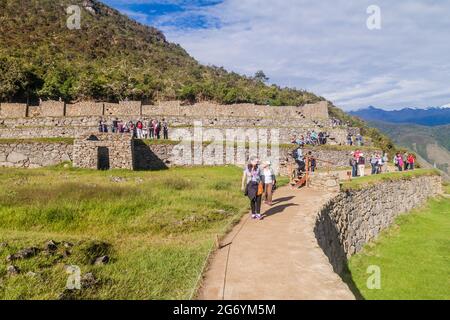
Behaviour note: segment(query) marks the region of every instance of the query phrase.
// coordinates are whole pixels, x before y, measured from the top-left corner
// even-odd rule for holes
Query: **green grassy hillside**
[[[229,72],[219,67],[208,67],[201,65],[178,45],[168,42],[159,30],[137,23],[98,1],[72,0],[1,0],[0,5],[0,100],[6,101],[44,98],[71,100],[83,99],[116,100],[128,98],[149,101],[178,99],[190,101],[199,100],[210,100],[222,103],[250,102],[259,104],[282,105],[300,105],[322,100],[312,93],[266,85],[259,78],[250,78]],[[66,10],[69,5],[79,5],[81,9],[81,30],[69,30],[66,25],[68,17]]]

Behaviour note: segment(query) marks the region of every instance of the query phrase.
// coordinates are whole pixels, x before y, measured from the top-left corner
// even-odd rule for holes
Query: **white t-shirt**
[[[270,169],[264,169],[263,172],[264,178],[264,182],[267,184],[269,184],[273,183],[272,176],[272,170]]]

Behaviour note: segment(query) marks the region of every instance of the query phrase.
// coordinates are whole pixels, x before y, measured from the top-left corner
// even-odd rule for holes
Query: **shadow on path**
[[[265,218],[272,216],[276,214],[281,213],[287,208],[294,206],[298,206],[298,204],[288,203],[289,204],[280,205],[273,207],[272,207],[266,211],[263,215],[264,219]]]

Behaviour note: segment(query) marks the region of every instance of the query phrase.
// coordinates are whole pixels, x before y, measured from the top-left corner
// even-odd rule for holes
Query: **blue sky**
[[[450,106],[450,1],[430,0],[405,0],[399,1],[379,0],[195,0],[103,0],[108,4],[140,22],[157,27],[165,33],[169,41],[179,43],[194,57],[202,63],[218,65],[243,74],[252,75],[258,70],[263,69],[272,83],[309,90],[332,101],[337,105],[347,110],[373,105],[387,109],[406,107]],[[366,11],[369,5],[378,5],[381,10],[381,30],[369,30],[365,24],[369,15]]]

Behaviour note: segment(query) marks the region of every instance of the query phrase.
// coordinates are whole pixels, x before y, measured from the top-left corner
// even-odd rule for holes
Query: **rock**
[[[82,288],[86,289],[91,288],[97,284],[98,282],[98,281],[92,273],[85,273],[81,278],[81,284]]]
[[[8,255],[6,259],[9,262],[20,259],[28,259],[38,254],[40,250],[38,248],[34,247],[29,247],[31,248],[27,248],[23,249],[12,255]]]
[[[106,256],[99,257],[95,260],[94,265],[103,265],[107,264],[110,260],[109,256],[105,255]]]
[[[71,255],[71,251],[69,250],[64,250],[62,254],[63,257],[66,258],[70,256]]]
[[[26,274],[26,276],[31,277],[33,278],[37,276],[37,273],[30,271]]]
[[[74,246],[73,243],[69,242],[63,242],[63,246],[68,249],[72,248]]]
[[[58,247],[58,243],[54,242],[56,241],[51,240],[47,242],[45,246],[45,249],[50,252],[54,252],[57,251]]]
[[[109,179],[113,182],[118,183],[126,182],[127,180],[126,178],[118,177],[111,177],[111,179]]]
[[[9,265],[7,268],[7,275],[12,276],[18,275],[20,273],[20,269],[16,266],[12,265]]]
[[[7,157],[7,162],[17,163],[25,161],[29,158],[25,155],[24,154],[13,151]]]

